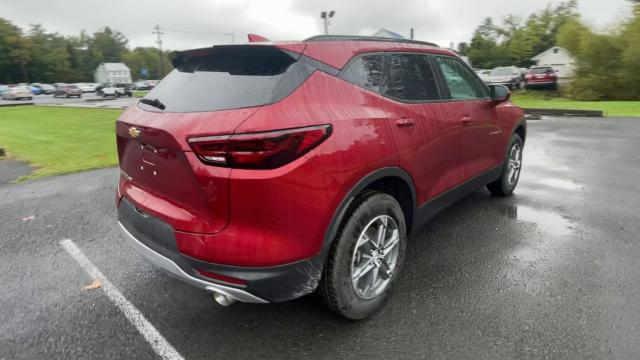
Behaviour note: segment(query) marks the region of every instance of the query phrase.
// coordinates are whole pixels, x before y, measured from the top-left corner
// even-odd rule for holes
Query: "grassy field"
[[[606,116],[621,116],[640,117],[640,101],[573,101],[557,96],[546,96],[540,93],[516,92],[512,96],[512,101],[519,106],[525,108],[565,109],[588,110],[603,110]]]
[[[136,90],[132,91],[133,98],[134,97],[140,98],[145,96],[148,92],[149,91],[143,90]]]
[[[25,106],[0,108],[0,145],[11,157],[27,161],[35,168],[34,172],[24,178],[35,178],[117,165],[115,138],[115,121],[122,110]]]

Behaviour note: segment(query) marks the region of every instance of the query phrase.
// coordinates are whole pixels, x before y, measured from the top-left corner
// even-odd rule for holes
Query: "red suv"
[[[428,43],[363,37],[318,36],[302,42],[226,45],[180,52],[173,59],[174,70],[135,106],[125,111],[117,122],[117,143],[121,172],[117,195],[118,219],[137,251],[152,263],[188,283],[211,292],[220,304],[236,302],[266,303],[287,301],[318,290],[330,308],[350,319],[362,319],[379,309],[387,298],[403,263],[409,234],[448,205],[486,184],[493,195],[510,196],[518,182],[526,129],[522,110],[508,101],[510,92],[503,86],[488,86],[453,52]]]
[[[525,77],[525,88],[530,89],[543,87],[553,89],[551,90],[556,90],[558,86],[557,83],[557,76],[555,72],[552,67],[546,66],[537,66],[535,67],[531,67]]]

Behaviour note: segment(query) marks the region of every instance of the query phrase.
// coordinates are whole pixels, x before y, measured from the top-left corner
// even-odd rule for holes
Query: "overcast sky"
[[[484,17],[490,16],[499,19],[510,13],[525,16],[550,4],[556,4],[560,1],[548,0],[385,0],[170,0],[21,0],[15,1],[1,0],[0,16],[26,29],[30,24],[41,23],[46,29],[64,34],[78,34],[82,29],[90,33],[107,25],[125,34],[129,40],[131,46],[155,46],[155,37],[151,33],[153,26],[157,24],[166,29],[163,38],[165,48],[175,50],[206,46],[231,41],[230,33],[234,33],[236,42],[244,41],[247,33],[256,33],[274,40],[299,40],[322,32],[322,23],[318,13],[323,10],[335,10],[337,15],[331,20],[330,33],[343,34],[370,35],[382,27],[408,36],[410,27],[415,27],[417,39],[436,42],[442,46],[469,40],[472,32]],[[586,21],[593,25],[603,28],[631,12],[626,0],[579,0],[579,9]]]

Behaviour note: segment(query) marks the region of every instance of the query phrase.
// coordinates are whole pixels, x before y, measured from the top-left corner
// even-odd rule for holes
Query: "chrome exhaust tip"
[[[219,305],[227,307],[231,305],[236,302],[236,300],[224,294],[217,292],[213,292],[212,296],[213,296],[214,299]]]

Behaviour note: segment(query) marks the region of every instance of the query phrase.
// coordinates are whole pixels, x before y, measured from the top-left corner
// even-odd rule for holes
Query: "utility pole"
[[[410,28],[410,39],[413,40],[414,38],[414,28]]]
[[[153,32],[151,33],[157,35],[157,39],[156,43],[158,44],[159,53],[160,61],[160,71],[159,78],[161,79],[164,75],[164,58],[162,48],[162,42],[161,35],[165,34],[161,31],[161,30],[159,25],[156,25]]]
[[[335,11],[332,10],[328,12],[326,11],[322,11],[321,14],[321,18],[323,19],[324,23],[324,34],[327,35],[328,35],[328,31],[329,19],[331,18],[335,15]]]

